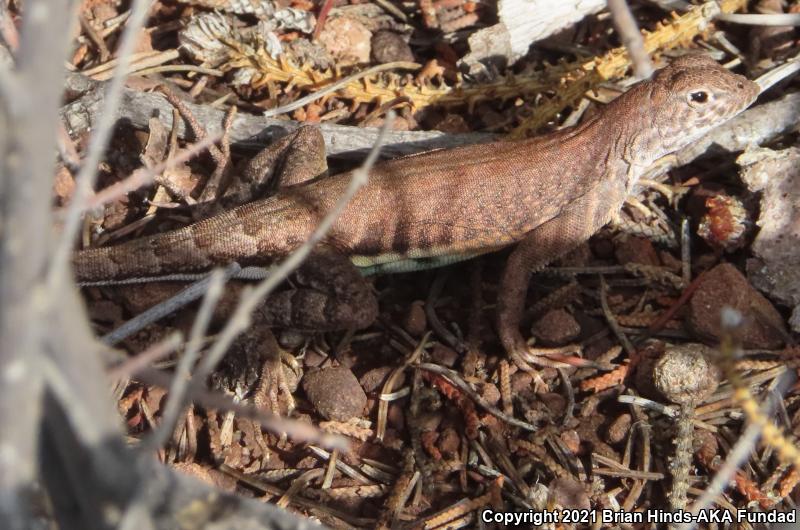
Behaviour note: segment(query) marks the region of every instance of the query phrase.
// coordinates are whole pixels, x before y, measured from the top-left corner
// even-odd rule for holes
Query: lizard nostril
[[[744,89],[744,83],[742,82],[738,82],[737,87],[740,89]]]

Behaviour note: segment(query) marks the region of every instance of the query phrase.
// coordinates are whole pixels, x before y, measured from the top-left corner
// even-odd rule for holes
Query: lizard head
[[[740,113],[754,101],[759,93],[759,86],[743,76],[730,72],[706,55],[688,55],[674,60],[671,64],[657,72],[647,84],[650,92],[650,103],[644,116],[658,133],[663,156],[688,145],[710,130]]]

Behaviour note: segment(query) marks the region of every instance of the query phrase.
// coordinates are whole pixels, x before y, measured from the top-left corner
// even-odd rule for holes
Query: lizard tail
[[[103,281],[110,282],[157,276],[176,270],[188,272],[205,270],[212,267],[214,263],[205,263],[192,236],[190,226],[154,236],[141,238],[113,246],[87,249],[74,253],[72,261],[75,276],[77,283],[87,283]]]

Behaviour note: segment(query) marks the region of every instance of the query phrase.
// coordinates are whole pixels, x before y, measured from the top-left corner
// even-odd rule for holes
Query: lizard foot
[[[530,364],[531,358],[528,345],[519,332],[515,330],[501,330],[501,340],[510,358],[519,369],[527,372],[534,373],[537,371]]]
[[[501,334],[503,344],[510,358],[520,370],[530,373],[532,377],[532,382],[536,392],[543,392],[548,391],[549,387],[546,382],[542,379],[538,370],[531,365],[538,364],[540,359],[533,351],[518,331],[504,330]]]
[[[293,356],[287,352],[279,350],[276,355],[272,355],[264,361],[258,386],[253,397],[253,401],[256,406],[267,410],[276,415],[281,415],[282,409],[280,401],[281,396],[285,405],[285,414],[290,415],[297,406],[292,396],[291,386],[296,387],[300,376],[300,370],[299,365]]]
[[[226,113],[222,127],[223,133],[219,147],[213,144],[208,146],[208,151],[216,165],[215,171],[205,184],[198,202],[203,203],[209,203],[217,199],[224,188],[225,182],[232,169],[232,162],[230,150],[229,132],[236,114],[236,107],[234,106]],[[205,128],[197,119],[193,113],[180,97],[166,86],[160,85],[158,89],[187,124],[198,141],[202,141],[208,136]],[[214,209],[197,210],[205,216],[216,213]]]

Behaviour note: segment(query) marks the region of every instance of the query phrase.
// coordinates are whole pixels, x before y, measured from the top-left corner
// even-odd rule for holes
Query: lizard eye
[[[694,91],[689,94],[689,99],[691,103],[695,103],[702,104],[707,102],[709,98],[708,92],[700,90],[698,91]]]

